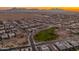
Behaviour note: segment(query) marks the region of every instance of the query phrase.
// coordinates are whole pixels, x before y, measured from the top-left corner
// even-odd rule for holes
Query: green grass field
[[[34,39],[38,42],[47,41],[56,40],[57,37],[58,39],[58,36],[55,32],[55,28],[50,28],[45,30],[44,30],[37,33],[34,37]]]

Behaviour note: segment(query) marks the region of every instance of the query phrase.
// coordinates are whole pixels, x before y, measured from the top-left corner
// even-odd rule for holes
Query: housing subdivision
[[[26,14],[22,13],[15,13],[13,14],[0,14],[0,51],[78,51],[79,49],[79,14],[70,14],[66,13],[68,14],[62,13],[24,13]]]

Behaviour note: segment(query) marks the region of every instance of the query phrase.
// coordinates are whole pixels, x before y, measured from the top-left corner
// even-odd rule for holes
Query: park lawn
[[[55,39],[59,37],[58,36],[55,32],[55,28],[51,27],[53,28],[51,28],[44,30],[41,31],[37,33],[34,37],[34,39],[38,42],[46,41],[57,40]]]

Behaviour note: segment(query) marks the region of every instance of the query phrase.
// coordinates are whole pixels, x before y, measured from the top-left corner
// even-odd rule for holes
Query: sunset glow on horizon
[[[27,8],[36,9],[43,9],[48,10],[56,8],[65,10],[72,11],[79,12],[79,7],[15,7],[18,8],[22,8],[29,9]],[[0,7],[0,10],[5,10],[13,8],[14,7]]]
[[[70,0],[0,0],[0,7],[4,7],[4,8],[0,8],[0,10],[10,9],[8,8],[11,7],[25,7],[23,8],[31,7],[41,9],[45,9],[58,8],[66,10],[75,11],[79,11],[79,0],[72,0],[74,1]],[[5,7],[6,7],[7,8],[5,8]]]

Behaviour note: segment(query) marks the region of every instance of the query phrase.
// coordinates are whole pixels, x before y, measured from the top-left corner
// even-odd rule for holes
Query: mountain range
[[[45,10],[33,9],[20,8],[13,8],[5,10],[0,10],[0,13],[29,13],[42,12],[55,13],[67,13],[65,14],[69,13],[74,14],[74,13],[78,13],[79,12],[74,12],[61,9],[57,8],[56,8],[49,10]]]

